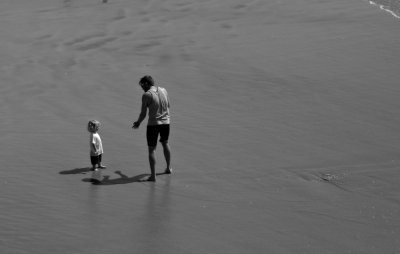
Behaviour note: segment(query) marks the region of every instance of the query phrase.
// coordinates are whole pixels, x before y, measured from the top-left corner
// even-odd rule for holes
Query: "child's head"
[[[100,122],[96,120],[91,120],[88,122],[88,126],[87,127],[89,132],[94,133],[98,131],[100,126]]]

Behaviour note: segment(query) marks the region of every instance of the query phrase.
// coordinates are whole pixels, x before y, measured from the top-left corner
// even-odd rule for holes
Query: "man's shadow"
[[[109,175],[104,175],[102,179],[98,178],[99,177],[93,178],[95,177],[89,178],[85,178],[81,180],[84,182],[91,182],[92,184],[99,185],[109,185],[126,184],[138,182],[143,182],[144,178],[149,176],[149,174],[142,174],[131,177],[129,177],[118,170],[114,172],[121,177],[111,179]]]
[[[83,182],[89,182],[93,184],[100,185],[109,185],[126,184],[138,182],[146,182],[145,178],[150,176],[150,174],[141,174],[131,177],[129,177],[121,172],[122,171],[115,171],[115,174],[119,175],[121,177],[116,178],[112,178],[108,175],[103,176],[101,170],[99,171],[93,171],[92,172],[91,167],[85,167],[81,168],[77,168],[69,170],[60,171],[59,174],[64,175],[79,174],[83,174],[92,173],[92,176],[87,178],[82,179]],[[157,173],[157,175],[162,175],[166,173],[164,173]]]

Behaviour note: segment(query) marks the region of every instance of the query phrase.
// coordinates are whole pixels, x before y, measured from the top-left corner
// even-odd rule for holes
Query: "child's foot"
[[[103,165],[99,165],[99,168],[104,169],[107,167]]]
[[[167,174],[172,174],[172,168],[169,168],[165,169],[164,173]]]
[[[96,171],[97,169],[97,167],[93,166],[91,169],[91,171]]]

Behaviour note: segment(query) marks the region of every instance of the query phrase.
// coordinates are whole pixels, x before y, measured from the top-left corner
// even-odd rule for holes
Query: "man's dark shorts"
[[[169,124],[165,124],[163,125],[153,125],[147,126],[147,134],[146,132],[147,142],[149,147],[156,147],[157,145],[157,141],[159,134],[160,136],[160,140],[158,140],[162,143],[168,141],[170,130],[170,126]]]

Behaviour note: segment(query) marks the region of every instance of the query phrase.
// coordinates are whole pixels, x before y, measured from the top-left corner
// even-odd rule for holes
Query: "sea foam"
[[[378,6],[383,10],[388,12],[397,18],[400,18],[400,1],[398,0],[373,0],[375,1],[370,1],[369,0],[370,4]]]

